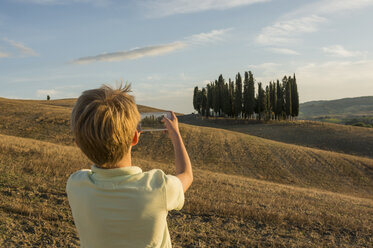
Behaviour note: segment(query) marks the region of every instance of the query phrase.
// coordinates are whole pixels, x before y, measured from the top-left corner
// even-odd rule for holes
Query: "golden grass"
[[[275,182],[307,187],[313,187],[330,191],[345,193],[371,198],[373,194],[373,160],[365,158],[293,145],[286,144],[235,132],[213,128],[191,126],[182,124],[181,131],[184,141],[194,166],[203,169],[215,172],[238,175]],[[146,133],[141,136],[138,146],[134,147],[134,154],[141,157],[166,163],[173,162],[173,149],[166,135],[159,133]]]
[[[169,221],[171,236],[175,247],[369,247],[373,242],[373,159],[366,158],[306,147],[319,136],[324,137],[324,144],[328,150],[337,150],[336,143],[351,139],[355,150],[371,143],[371,132],[358,131],[352,127],[346,130],[338,126],[308,122],[295,122],[265,125],[233,126],[224,125],[220,128],[198,127],[180,123],[182,135],[194,167],[195,181],[186,194],[186,204],[181,212],[170,212]],[[70,133],[69,118],[75,99],[68,99],[48,101],[14,100],[0,98],[0,247],[79,247],[79,242],[64,191],[67,177],[76,170],[89,167],[90,163],[74,145]],[[159,132],[141,134],[140,142],[134,149],[134,163],[145,170],[160,168],[169,173],[173,172],[173,149],[167,136]],[[280,142],[260,138],[255,136],[272,137]],[[139,107],[140,111],[152,111],[152,108]]]
[[[245,134],[214,128],[202,127],[180,124],[182,135],[193,164],[196,167],[215,172],[237,175],[242,175],[258,179],[306,187],[311,187],[366,197],[371,197],[373,192],[373,160],[365,158],[330,152],[277,142]],[[0,133],[14,136],[31,138],[61,144],[74,145],[70,132],[69,123],[71,108],[48,104],[52,103],[62,105],[72,104],[74,99],[66,100],[46,101],[16,100],[0,99]],[[134,148],[134,156],[164,163],[173,163],[173,149],[167,136],[159,132],[145,133],[141,136],[139,145]],[[298,124],[288,124],[288,126],[305,126],[309,122]],[[311,129],[314,137],[323,132]],[[328,128],[325,132],[331,133],[330,126],[326,124]],[[267,125],[252,125],[261,126],[265,129]],[[339,137],[337,132],[334,138]]]
[[[182,212],[171,212],[169,218],[169,226],[173,243],[175,247],[307,247],[368,247],[373,241],[371,234],[373,230],[373,200],[313,189],[302,188],[213,172],[195,168],[195,182],[186,194],[186,202]],[[41,246],[78,247],[79,243],[65,195],[65,183],[70,173],[82,168],[89,168],[90,164],[76,147],[59,145],[29,139],[0,135],[0,180],[1,184],[0,213],[0,247]],[[134,157],[134,164],[146,170],[159,167],[169,174],[174,170],[173,165],[153,162]]]
[[[331,151],[353,155],[373,158],[373,128],[367,128],[344,125],[323,122],[311,121],[275,121],[261,122],[252,120],[248,121],[240,120],[216,118],[205,119],[193,118],[190,116],[183,116],[182,122],[193,125],[212,127],[222,129],[238,132],[277,141],[302,146],[321,149]]]

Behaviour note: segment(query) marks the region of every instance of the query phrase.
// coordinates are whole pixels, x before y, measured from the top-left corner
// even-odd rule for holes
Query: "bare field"
[[[368,128],[342,125],[322,122],[310,121],[276,121],[260,122],[253,120],[248,121],[234,120],[227,120],[216,118],[204,119],[183,117],[182,122],[187,124],[211,127],[238,132],[255,136],[285,143],[308,147],[331,151],[364,157],[373,158],[373,128]]]
[[[194,167],[195,181],[186,194],[186,201],[183,210],[170,212],[168,220],[172,242],[175,247],[373,247],[373,160],[368,156],[360,156],[337,153],[334,144],[344,132],[346,141],[355,135],[360,139],[360,146],[370,146],[370,133],[358,128],[342,132],[339,126],[316,126],[310,122],[275,123],[270,129],[263,124],[214,128],[180,124],[182,135]],[[0,247],[79,247],[79,242],[65,194],[65,186],[68,176],[78,169],[89,168],[91,164],[75,146],[69,130],[69,118],[74,99],[46,101],[12,100],[0,98]],[[165,134],[158,132],[141,134],[140,143],[133,149],[134,164],[145,170],[159,168],[168,173],[173,173],[173,147]],[[331,142],[329,151],[307,147],[307,138],[302,142],[303,131],[312,135],[310,139],[320,135]],[[294,141],[284,140],[287,136],[281,132],[286,129]],[[142,106],[139,111],[149,111],[153,109]],[[271,136],[278,137],[277,141],[270,140]]]
[[[276,247],[313,247],[317,246],[342,247],[368,247],[373,241],[371,234],[373,230],[373,200],[360,198],[313,189],[308,189],[272,183],[239,176],[232,176],[220,173],[214,173],[195,168],[195,182],[186,195],[186,202],[182,212],[171,212],[169,218],[170,233],[175,247],[259,247],[263,246]],[[81,168],[89,168],[90,164],[75,147],[58,145],[29,139],[0,135],[0,142],[1,188],[1,201],[0,242],[3,247],[40,246],[78,247],[79,243],[64,191],[67,178],[70,173]],[[169,164],[154,163],[146,160],[135,159],[134,164],[146,170],[159,167],[168,173],[172,172],[173,166]]]

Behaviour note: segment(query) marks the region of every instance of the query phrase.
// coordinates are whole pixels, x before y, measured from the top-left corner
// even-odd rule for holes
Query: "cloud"
[[[149,56],[158,56],[178,50],[179,50],[192,45],[198,45],[207,43],[212,42],[221,41],[224,34],[225,34],[231,29],[223,29],[221,30],[213,30],[208,33],[202,33],[194,35],[188,37],[183,40],[170,43],[166,44],[149,46],[130,50],[101,54],[93,56],[89,56],[76,59],[71,63],[78,64],[84,64],[101,61],[108,62],[137,59]]]
[[[0,58],[5,58],[10,56],[10,54],[3,52],[0,51]]]
[[[352,57],[361,56],[363,53],[359,51],[352,51],[346,50],[343,46],[339,45],[332,45],[334,46],[324,47],[322,49],[323,51],[328,54],[333,56],[340,57]]]
[[[54,89],[38,89],[36,93],[38,97],[44,97],[48,95],[53,96],[55,96],[59,94],[60,92]]]
[[[309,33],[314,32],[318,30],[318,25],[321,23],[326,21],[326,18],[321,17],[317,15],[312,15],[310,16],[302,17],[294,19],[289,20],[279,21],[270,26],[264,27],[261,32],[256,38],[256,42],[263,45],[273,45],[293,43],[297,42],[297,36],[304,33]]]
[[[146,0],[139,3],[148,10],[149,16],[154,17],[160,17],[178,14],[192,13],[210,10],[220,10],[232,8],[240,6],[249,5],[257,3],[267,2],[271,0],[206,0],[202,1],[198,0],[160,0],[156,1],[152,0]]]
[[[214,30],[213,30],[209,32],[205,33],[196,34],[186,38],[185,41],[191,44],[204,44],[212,42],[222,41],[224,39],[224,35],[231,30],[233,29],[231,28],[226,29]]]
[[[330,61],[323,63],[311,63],[298,67],[295,72],[297,76],[300,95],[301,95],[302,101],[336,99],[345,97],[369,95],[373,95],[373,90],[372,86],[373,80],[373,60],[361,60],[357,61]]]
[[[160,45],[150,46],[139,48],[134,49],[126,51],[107,53],[94,56],[84,57],[78,59],[72,62],[78,64],[83,64],[100,61],[111,62],[116,61],[127,60],[138,59],[147,56],[156,56],[171,52],[185,47],[185,43],[181,42],[172,43]]]
[[[10,44],[11,46],[15,48],[20,52],[22,56],[38,56],[38,54],[32,49],[19,42],[14,41],[7,38],[3,38],[3,40]]]
[[[29,4],[46,5],[62,5],[78,3],[79,4],[91,4],[95,6],[106,6],[108,5],[113,1],[109,0],[11,0],[14,2],[25,3]]]
[[[296,51],[291,49],[285,48],[269,48],[268,50],[275,53],[287,55],[301,55]]]
[[[357,10],[366,7],[373,6],[373,0],[322,0],[317,2],[306,5],[284,15],[277,21],[274,24],[264,27],[255,39],[258,44],[265,45],[273,45],[294,43],[298,41],[298,37],[302,34],[316,32],[319,30],[321,24],[328,21],[332,14],[343,13],[349,11]]]

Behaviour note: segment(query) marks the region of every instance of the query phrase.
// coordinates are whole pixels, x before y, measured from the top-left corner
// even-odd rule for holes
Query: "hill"
[[[315,121],[275,121],[262,122],[253,120],[241,120],[213,118],[207,119],[203,119],[190,115],[186,115],[179,118],[181,122],[192,125],[218,128],[242,133],[273,140],[285,143],[331,151],[341,153],[371,158],[373,158],[373,129],[368,128],[342,125],[338,124]]]
[[[303,119],[327,122],[334,123],[351,125],[365,127],[373,128],[373,96],[368,96],[364,97],[348,98],[328,101],[317,101],[307,102],[300,105],[300,113],[299,118]]]
[[[368,247],[373,241],[371,235],[373,228],[373,159],[359,156],[339,153],[332,150],[328,151],[271,140],[269,135],[266,139],[247,133],[244,129],[235,131],[214,127],[198,126],[180,123],[181,132],[194,167],[195,181],[186,195],[186,204],[181,212],[170,212],[169,223],[171,234],[175,247],[327,247]],[[76,147],[70,135],[69,120],[73,99],[52,102],[0,99],[0,194],[0,243],[4,247],[43,246],[78,247],[79,243],[65,195],[65,182],[70,173],[82,168],[89,168],[90,163]],[[173,149],[166,135],[160,132],[142,134],[138,145],[134,147],[134,164],[146,170],[159,167],[168,173],[173,173]],[[314,136],[329,134],[328,139],[335,139],[342,134],[330,132],[335,126],[321,126],[308,132]],[[356,129],[351,127],[350,136],[358,135]],[[264,129],[263,133],[269,133],[279,127]],[[361,140],[362,145],[370,144],[368,140]],[[298,122],[306,131],[305,122]],[[291,123],[281,123],[291,127]],[[257,124],[258,129],[265,125]]]
[[[280,183],[330,190],[336,192],[346,192],[366,197],[370,197],[373,192],[373,160],[364,158],[288,144],[241,133],[215,128],[193,126],[181,123],[180,127],[183,138],[193,164],[199,168],[215,172],[222,172],[227,174],[238,175]],[[47,105],[36,102],[30,102],[7,100],[9,101],[0,101],[0,123],[4,123],[0,127],[0,134],[31,138],[54,143],[75,146],[70,133],[69,121],[71,108],[52,105]],[[142,133],[139,144],[133,149],[134,156],[165,163],[173,163],[173,148],[167,136],[161,132]]]
[[[331,116],[340,115],[344,116],[349,115],[354,116],[354,115],[358,116],[367,115],[373,115],[373,96],[363,96],[365,97],[345,98],[336,100],[322,101],[312,101],[300,104],[300,118],[311,118],[321,116]]]
[[[373,200],[355,197],[319,190],[283,185],[249,178],[202,170],[198,168],[194,168],[195,182],[185,196],[186,200],[183,210],[179,212],[170,212],[168,220],[171,237],[174,247],[338,247],[367,247],[372,243],[373,221]],[[0,135],[0,194],[0,244],[5,247],[79,247],[79,242],[65,194],[65,183],[71,173],[82,168],[89,168],[90,164],[76,147],[60,145],[31,139]],[[159,167],[167,173],[173,172],[173,165],[153,162],[135,157],[134,164],[146,170]]]

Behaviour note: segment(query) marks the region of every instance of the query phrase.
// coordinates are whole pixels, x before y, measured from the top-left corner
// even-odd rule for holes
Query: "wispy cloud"
[[[204,44],[214,42],[221,41],[224,39],[224,35],[231,30],[233,29],[231,28],[227,28],[229,29],[225,29],[213,30],[209,32],[197,34],[191,36],[186,38],[185,40],[187,43],[194,44]]]
[[[158,56],[176,51],[192,45],[198,45],[206,43],[220,41],[223,39],[223,35],[227,33],[231,29],[223,29],[221,30],[213,30],[208,33],[203,33],[190,36],[182,40],[166,44],[159,45],[155,45],[123,51],[101,54],[93,56],[89,56],[76,59],[71,63],[78,64],[84,64],[101,61],[108,62],[137,59],[150,56]]]
[[[100,61],[112,62],[115,61],[127,60],[138,59],[147,56],[156,56],[168,53],[185,47],[185,43],[180,42],[171,43],[160,45],[150,46],[134,49],[126,51],[117,52],[102,54],[94,56],[82,57],[72,62],[78,64],[83,64]]]
[[[58,95],[60,92],[54,89],[38,89],[36,93],[38,97],[44,97],[44,96],[46,97],[47,95],[54,96]]]
[[[3,52],[0,51],[0,58],[5,58],[10,56],[10,54]]]
[[[273,48],[269,48],[268,50],[275,53],[287,55],[301,55],[296,51],[291,49],[285,48],[279,48],[271,47]]]
[[[326,21],[327,19],[317,15],[308,16],[287,20],[277,22],[270,26],[263,28],[260,34],[256,38],[256,42],[263,45],[270,45],[283,44],[294,43],[299,35],[305,33],[309,33],[314,32],[318,30],[318,25],[321,23]]]
[[[373,78],[373,60],[360,60],[358,61],[330,61],[322,63],[310,63],[298,67],[295,72],[301,84],[299,84],[300,92],[303,92],[302,101],[329,99],[336,99],[346,97],[368,95],[373,95],[373,90],[372,86]]]
[[[62,5],[78,3],[85,4],[91,4],[97,6],[106,6],[113,2],[111,1],[113,0],[11,0],[14,2],[24,3],[28,4],[47,5]]]
[[[256,42],[262,45],[270,45],[294,43],[299,40],[299,36],[305,33],[311,33],[319,30],[321,24],[326,22],[330,19],[332,14],[342,13],[347,11],[351,11],[370,6],[373,6],[373,0],[323,0],[308,4],[300,8],[286,14],[273,24],[263,28],[256,38]]]
[[[343,46],[339,45],[332,45],[334,46],[324,47],[322,49],[323,51],[328,54],[333,56],[340,57],[354,57],[362,55],[363,53],[359,51],[350,51],[344,48]]]
[[[20,52],[21,56],[38,56],[38,54],[32,49],[19,42],[14,41],[7,38],[3,38],[3,40],[10,44],[11,46],[15,48]]]
[[[139,3],[149,11],[149,16],[154,17],[160,17],[178,14],[192,13],[210,10],[220,10],[232,8],[240,6],[253,4],[263,2],[267,2],[271,0],[203,0],[205,1],[197,0],[156,0],[158,1],[150,0],[146,0],[144,1],[139,1]]]

